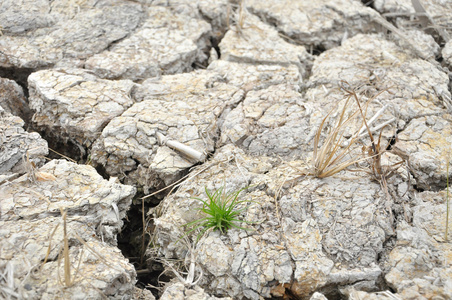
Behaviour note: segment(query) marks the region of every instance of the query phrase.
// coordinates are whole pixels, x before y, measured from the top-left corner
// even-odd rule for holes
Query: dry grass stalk
[[[142,233],[141,246],[140,261],[140,265],[143,265],[145,252],[146,248],[145,244],[146,234],[147,231],[145,230],[147,229],[146,222],[145,206],[144,203],[145,200],[142,197],[141,201],[142,207],[142,227],[143,225]]]
[[[67,216],[67,212],[61,209],[61,212],[63,220],[63,229],[64,243],[63,247],[64,267],[64,282],[67,287],[71,286],[74,283],[71,281],[70,262],[69,253],[69,249],[67,233],[67,222],[66,220]]]
[[[77,163],[76,161],[69,157],[57,151],[50,148],[48,148],[50,151],[64,158],[69,161],[74,162],[72,163]]]
[[[373,17],[373,21],[380,25],[384,28],[391,32],[402,40],[406,42],[414,52],[417,56],[432,63],[432,64],[437,65],[437,63],[434,58],[430,56],[423,51],[422,51],[420,47],[410,39],[409,39],[407,33],[406,35],[405,31],[398,28],[382,17],[380,14],[376,13]]]
[[[384,147],[382,146],[381,142],[383,130],[386,125],[381,129],[378,139],[378,142],[375,141],[372,131],[369,126],[369,124],[366,120],[366,116],[367,106],[366,106],[364,112],[358,97],[355,91],[352,90],[345,87],[348,83],[343,82],[342,88],[349,96],[354,98],[358,106],[358,110],[362,118],[363,122],[371,143],[371,145],[365,148],[368,158],[372,159],[371,168],[371,173],[375,179],[381,182],[387,191],[386,179],[390,178],[404,161],[403,159],[400,161],[390,166],[383,166],[381,162],[382,155],[388,150],[389,144]],[[374,96],[371,100],[381,94],[381,92]]]
[[[359,114],[359,109],[347,116],[346,117],[346,112],[352,98],[352,95],[348,94],[346,101],[336,123],[327,136],[323,144],[319,147],[321,133],[325,125],[325,123],[331,114],[333,110],[328,113],[321,123],[314,139],[314,150],[312,162],[312,168],[310,174],[318,178],[323,178],[331,176],[363,160],[352,154],[354,148],[353,147],[358,140],[358,132],[352,136],[346,145],[344,147],[343,138],[343,134],[346,130],[346,126],[354,120]],[[369,103],[368,101],[365,105],[366,109]]]
[[[57,224],[53,230],[49,237],[49,244],[45,258],[42,264],[41,265],[40,272],[42,272],[42,269],[45,264],[46,264],[51,251],[52,240],[55,233],[59,226],[59,224]]]
[[[448,153],[447,162],[446,160],[447,165],[446,170],[447,174],[446,175],[446,219],[445,238],[446,243],[448,240],[448,236],[449,218],[449,176],[449,171],[450,157],[450,153]]]
[[[61,284],[66,287],[71,287],[74,283],[80,268],[81,259],[84,253],[81,253],[78,265],[76,269],[76,273],[74,275],[73,279],[71,279],[71,264],[69,254],[69,247],[67,231],[67,213],[64,209],[60,208],[60,210],[63,220],[63,249],[62,247],[63,256],[64,282],[60,278],[59,270],[60,260],[60,254],[58,260],[58,277]],[[61,250],[60,253],[61,254]]]
[[[166,267],[164,273],[169,271],[175,275],[180,282],[189,287],[196,285],[203,277],[203,272],[202,268],[196,266],[196,258],[195,254],[197,250],[197,246],[196,242],[192,244],[187,236],[183,236],[178,240],[184,243],[187,250],[185,258],[183,264],[181,259],[179,262],[181,263],[173,267],[174,263],[171,263],[170,260],[163,258],[157,260],[161,261]],[[196,279],[196,274],[199,276]],[[184,268],[186,272],[182,271]],[[184,279],[184,275],[186,276]]]
[[[345,97],[346,101],[338,118],[335,125],[330,131],[321,146],[319,146],[321,133],[327,120],[334,109],[328,113],[321,123],[314,138],[314,150],[310,172],[304,173],[302,175],[310,175],[319,178],[323,178],[331,176],[351,166],[363,161],[370,161],[371,175],[383,185],[387,192],[386,179],[392,176],[405,159],[396,153],[402,160],[390,166],[384,166],[381,161],[383,154],[388,150],[389,144],[384,147],[381,145],[382,133],[385,127],[396,120],[393,118],[388,121],[373,128],[370,128],[370,124],[376,120],[388,106],[385,106],[381,109],[368,121],[366,119],[367,110],[369,103],[385,91],[383,91],[373,96],[364,104],[362,104],[356,92],[349,87],[348,83],[342,82],[341,87],[346,93]],[[343,136],[347,132],[349,124],[355,121],[358,116],[362,117],[360,129],[347,140],[343,143]],[[357,142],[366,135],[369,135],[371,145],[363,148],[365,150],[364,157],[356,153],[358,147],[356,147]],[[358,108],[347,116],[346,114],[347,107],[353,104],[350,102],[356,102]],[[380,134],[377,142],[372,132],[380,130]],[[362,134],[363,130],[367,132]]]
[[[175,189],[184,183],[189,181],[189,180],[193,179],[198,175],[202,173],[208,169],[216,165],[227,162],[231,161],[234,157],[230,157],[227,159],[223,160],[211,163],[211,164],[207,166],[202,168],[198,171],[194,172],[194,174],[190,173],[173,183],[167,186],[143,197],[140,199],[146,199],[151,197],[171,188],[167,196],[172,193]]]
[[[227,26],[230,30],[233,25],[234,29],[231,30],[234,30],[239,37],[244,37],[243,28],[244,30],[246,12],[247,12],[245,4],[245,0],[239,0],[237,4],[233,4],[234,8],[233,10],[231,7],[231,3],[228,4],[227,17]],[[232,11],[235,10],[235,12]],[[230,16],[233,15],[233,17]]]
[[[71,267],[69,243],[69,235],[67,231],[67,212],[62,208],[60,208],[60,212],[63,219],[63,244],[58,251],[58,256],[57,263],[58,261],[57,274],[58,280],[61,285],[67,288],[72,287],[77,281],[78,276],[84,252],[82,247],[79,257],[78,263],[74,274],[71,273]],[[106,265],[106,266],[119,272],[123,272],[124,271],[113,266],[107,262],[103,255],[102,255],[90,246],[75,232],[75,238],[95,256]],[[40,272],[42,272],[44,266],[47,262],[51,252],[52,248],[52,241],[53,237],[59,226],[59,224],[55,226],[55,227],[49,237],[49,244],[47,252],[45,258],[40,267]],[[63,262],[64,278],[61,280],[60,271],[61,257],[63,257]],[[102,293],[101,291],[98,292]]]
[[[342,89],[347,92],[349,96],[353,97],[356,101],[363,121],[368,133],[370,139],[371,145],[364,148],[368,152],[364,154],[366,158],[371,160],[370,168],[371,168],[370,174],[374,177],[373,178],[379,182],[386,195],[386,209],[390,216],[391,224],[393,221],[393,215],[391,207],[392,200],[388,190],[387,179],[394,175],[396,171],[401,165],[405,161],[402,156],[398,155],[402,160],[390,166],[383,166],[381,162],[382,155],[386,152],[390,145],[390,142],[384,147],[381,146],[381,140],[382,134],[384,127],[381,131],[377,142],[375,142],[373,135],[366,120],[366,116],[367,106],[364,112],[361,106],[358,97],[355,91],[346,88],[345,85],[349,86],[345,81],[343,84]],[[373,97],[373,98],[377,97],[380,93]]]
[[[8,261],[4,267],[4,268],[3,272],[0,272],[0,299],[10,300],[15,299],[22,299],[24,298],[21,292],[20,287],[17,287],[14,280],[14,264]],[[15,291],[18,290],[18,292]]]
[[[446,29],[441,27],[436,24],[434,20],[425,9],[420,0],[411,0],[412,4],[412,5],[418,16],[419,22],[420,20],[421,25],[428,34],[433,35],[435,31],[442,37],[445,43],[447,43],[450,39],[449,33],[448,33]]]

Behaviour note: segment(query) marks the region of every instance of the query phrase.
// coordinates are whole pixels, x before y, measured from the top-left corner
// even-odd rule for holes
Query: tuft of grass
[[[381,161],[382,155],[389,149],[390,142],[384,147],[381,142],[383,130],[391,123],[395,121],[394,118],[374,128],[370,128],[371,123],[375,121],[387,107],[386,105],[381,109],[368,121],[366,119],[368,104],[385,91],[382,91],[370,98],[366,103],[362,104],[356,92],[352,89],[348,88],[348,83],[343,81],[340,88],[346,93],[345,97],[346,101],[336,123],[327,135],[323,144],[319,146],[320,137],[326,121],[329,117],[334,109],[328,113],[321,123],[315,136],[314,143],[314,150],[311,171],[306,175],[311,175],[319,178],[323,178],[331,176],[353,165],[362,161],[370,161],[370,165],[371,169],[370,174],[378,181],[386,185],[386,179],[391,177],[404,161],[404,158],[394,151],[402,160],[390,166],[383,166]],[[349,141],[343,141],[343,137],[347,132],[350,136],[348,123],[355,121],[357,117],[361,117],[361,125],[359,130],[350,137]],[[367,134],[371,142],[370,146],[362,147],[364,158],[358,158],[356,144]],[[346,110],[354,101],[358,108],[346,116]],[[371,132],[377,129],[381,130],[377,140]],[[368,131],[364,134],[361,134],[362,131]]]
[[[205,217],[188,223],[184,226],[191,228],[186,234],[188,234],[200,228],[201,230],[197,237],[198,240],[207,230],[219,230],[222,234],[233,227],[238,229],[249,230],[236,224],[237,223],[249,223],[246,221],[238,219],[239,214],[246,209],[246,207],[239,209],[238,206],[243,203],[252,202],[249,200],[239,200],[239,194],[247,188],[244,188],[234,192],[224,193],[224,186],[212,193],[206,187],[205,190],[208,200],[204,200],[199,198],[194,198],[202,202],[203,206],[199,210],[206,215]]]
[[[331,176],[347,168],[352,165],[361,161],[362,159],[357,158],[357,155],[351,155],[353,146],[358,140],[358,134],[353,135],[344,148],[344,144],[343,135],[347,129],[347,125],[355,119],[359,113],[359,109],[347,116],[346,112],[352,98],[352,95],[349,94],[335,125],[330,131],[323,144],[319,146],[320,137],[326,121],[334,110],[330,111],[322,121],[316,133],[314,141],[314,149],[312,161],[312,168],[309,174],[319,178],[323,178]]]

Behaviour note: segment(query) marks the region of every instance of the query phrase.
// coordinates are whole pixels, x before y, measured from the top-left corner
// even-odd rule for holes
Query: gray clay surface
[[[452,178],[452,108],[451,92],[452,44],[452,6],[449,0],[377,0],[363,5],[363,1],[227,0],[53,0],[4,0],[0,2],[0,299],[307,299],[314,300],[337,299],[421,299],[452,300],[452,218],[446,236],[447,180]],[[190,233],[187,224],[206,216],[200,212],[206,192],[221,188],[228,192],[241,190],[238,219],[246,221],[225,232],[197,229]],[[312,162],[343,113],[352,117],[340,131],[337,151],[345,148],[361,129],[360,135],[343,158],[359,160],[335,175],[317,179]],[[135,283],[163,268],[171,279],[156,290],[139,288]],[[122,242],[129,249],[144,249],[142,264],[118,250]],[[130,224],[142,224],[143,212],[149,243],[142,244],[143,227],[131,234]],[[373,144],[362,118],[368,123],[375,144],[382,152],[369,158]],[[362,111],[353,97],[347,102],[347,90],[355,91]]]

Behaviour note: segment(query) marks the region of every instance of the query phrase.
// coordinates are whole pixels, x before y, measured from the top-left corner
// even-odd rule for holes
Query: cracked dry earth
[[[443,0],[307,1],[285,0],[256,1],[210,0],[1,0],[0,7],[0,299],[12,299],[379,299],[452,299],[452,228],[446,236],[447,180],[452,174],[452,112],[451,89],[452,51],[452,2]],[[372,158],[365,160],[365,148],[372,144],[366,131],[345,156],[362,160],[332,176],[320,178],[311,175],[317,129],[321,146],[336,123],[344,106],[346,115],[357,111],[356,103],[346,102],[344,86],[355,90],[364,108],[365,118],[372,128],[374,139],[381,142],[383,168],[390,168],[392,174],[379,181],[370,174]],[[198,240],[183,225],[202,217],[198,209],[203,205],[196,197],[205,198],[204,189],[215,190],[223,186],[229,191],[249,187],[240,194],[242,211],[239,217],[249,230],[209,231]],[[362,117],[355,117],[341,133],[344,148],[362,126]]]

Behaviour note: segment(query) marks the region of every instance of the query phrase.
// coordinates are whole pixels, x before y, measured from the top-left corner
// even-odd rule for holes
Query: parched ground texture
[[[447,179],[452,176],[452,106],[451,96],[452,46],[452,2],[437,0],[318,1],[192,0],[2,0],[0,10],[0,299],[154,299],[149,291],[136,288],[137,270],[118,248],[118,235],[125,225],[143,217],[126,212],[140,210],[142,198],[156,206],[146,211],[145,230],[150,239],[143,253],[148,269],[137,271],[141,275],[162,264],[173,279],[155,295],[165,299],[452,299],[452,224],[447,236]],[[190,232],[186,224],[200,219],[206,189],[213,191],[223,188],[231,192],[240,190],[239,218],[247,229],[233,228],[224,233],[210,229],[198,236],[202,228]],[[331,168],[352,159],[356,162],[333,174],[321,175],[313,164],[338,127],[337,144],[329,145],[334,154],[345,153],[338,161],[330,161]],[[342,127],[338,125],[343,116],[350,118]],[[57,149],[60,160],[48,155]]]

